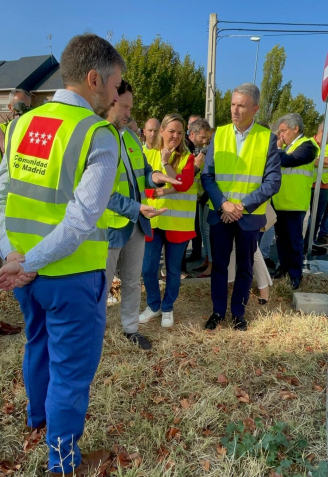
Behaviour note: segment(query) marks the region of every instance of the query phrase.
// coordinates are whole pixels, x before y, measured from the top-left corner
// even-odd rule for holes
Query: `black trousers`
[[[306,213],[302,211],[282,211],[276,210],[277,216],[277,220],[275,227],[277,249],[280,265],[283,270],[288,273],[291,278],[301,277],[302,275],[304,242],[303,237],[303,224]]]
[[[221,221],[216,224],[210,226],[210,233],[212,257],[211,292],[213,307],[213,312],[218,313],[222,316],[225,315],[227,307],[228,283],[228,268],[234,240],[236,249],[236,261],[237,269],[231,301],[231,311],[233,316],[243,316],[248,299],[253,277],[254,254],[256,253],[259,230],[252,231],[244,230],[239,226],[237,222],[226,224]]]

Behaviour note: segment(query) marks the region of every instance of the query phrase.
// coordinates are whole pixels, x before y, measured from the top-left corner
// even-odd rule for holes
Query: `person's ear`
[[[90,70],[88,74],[86,79],[89,87],[91,90],[96,91],[98,90],[100,86],[102,86],[103,83],[101,75],[95,70]]]

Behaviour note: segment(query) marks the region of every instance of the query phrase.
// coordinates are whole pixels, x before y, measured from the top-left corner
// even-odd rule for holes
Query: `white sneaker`
[[[144,312],[139,315],[139,323],[143,324],[149,322],[151,318],[156,317],[161,315],[161,309],[155,312],[151,310],[151,308],[147,306],[147,307]]]
[[[113,304],[118,303],[118,301],[110,292],[107,299],[107,306],[111,306]]]
[[[173,313],[173,311],[169,311],[171,312],[164,312],[162,313],[162,317],[161,326],[164,327],[168,327],[168,328],[173,326],[174,322]]]

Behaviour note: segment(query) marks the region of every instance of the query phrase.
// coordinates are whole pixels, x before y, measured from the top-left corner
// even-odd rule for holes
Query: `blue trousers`
[[[154,231],[153,242],[146,242],[142,272],[145,286],[147,293],[147,303],[152,311],[157,311],[161,308],[163,312],[168,312],[173,310],[173,305],[177,298],[179,293],[181,273],[181,264],[187,241],[180,243],[174,243],[167,241],[164,230],[156,228]],[[161,303],[161,297],[158,279],[158,272],[160,261],[161,251],[165,243],[166,282],[166,286],[164,296]]]
[[[303,236],[303,224],[305,216],[305,212],[299,211],[284,211],[276,210],[277,216],[277,221],[275,225],[276,241],[278,255],[281,268],[292,278],[299,278],[302,276],[304,243]]]
[[[259,230],[251,231],[242,229],[237,222],[226,224],[221,221],[216,224],[210,226],[210,236],[212,255],[211,294],[213,305],[213,312],[224,316],[227,308],[228,286],[228,267],[233,246],[233,242],[235,239],[237,269],[231,301],[231,311],[233,316],[243,316],[248,299],[253,277],[254,254],[256,253]]]
[[[61,475],[59,453],[52,446],[58,448],[58,439],[60,439],[60,451],[63,459],[70,454],[73,445],[75,467],[81,463],[81,455],[77,442],[83,433],[85,417],[89,401],[89,387],[93,379],[100,359],[106,320],[106,281],[105,272],[100,271],[55,278],[39,276],[30,284],[14,291],[25,318],[27,340],[23,365],[23,372],[28,401],[28,426],[36,427],[46,420],[47,426],[46,442],[49,447],[49,469]],[[64,460],[64,473],[72,472],[71,456]]]
[[[328,205],[327,203],[322,219],[319,232],[318,237],[320,237],[328,235]]]
[[[318,204],[316,219],[314,231],[314,236],[313,241],[316,242],[317,237],[319,229],[321,223],[323,226],[325,212],[328,206],[328,189],[324,189],[320,189]],[[310,215],[307,230],[305,240],[306,245],[308,245],[310,231],[311,219]],[[311,191],[311,196],[310,209],[312,209],[314,192],[314,187]],[[319,233],[319,237],[324,234]]]

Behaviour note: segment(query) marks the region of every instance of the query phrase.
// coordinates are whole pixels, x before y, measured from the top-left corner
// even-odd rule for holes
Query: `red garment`
[[[177,180],[181,179],[181,184],[172,186],[179,192],[186,192],[192,185],[194,181],[194,155],[190,154],[186,165],[183,169],[181,173],[176,176]],[[195,231],[169,231],[167,230],[165,235],[167,240],[172,243],[181,243],[185,241],[188,241],[196,236]],[[145,191],[147,198],[153,198],[154,189],[146,189]],[[150,242],[154,239],[146,236],[146,242]],[[153,229],[152,234],[153,236]]]

